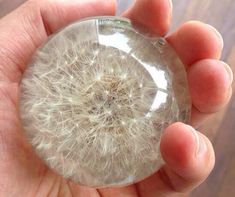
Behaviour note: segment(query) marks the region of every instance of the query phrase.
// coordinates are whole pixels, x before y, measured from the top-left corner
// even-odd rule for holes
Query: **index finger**
[[[171,22],[172,14],[172,1],[170,0],[137,0],[135,4],[123,14],[126,17],[130,18],[131,20],[140,24],[143,26],[145,26],[149,29],[155,33],[160,36],[162,36],[166,34],[169,28]]]

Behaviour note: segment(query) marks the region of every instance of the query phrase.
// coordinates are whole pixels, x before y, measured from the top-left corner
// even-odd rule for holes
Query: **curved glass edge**
[[[187,78],[187,74],[183,63],[178,56],[176,52],[171,45],[167,42],[165,38],[161,37],[154,39],[153,41],[152,39],[152,43],[158,50],[161,55],[165,65],[165,67],[166,65],[172,74],[173,78],[173,85],[178,85],[180,86],[173,88],[177,91],[174,91],[175,97],[178,98],[179,112],[179,120],[176,121],[181,121],[185,123],[189,124],[191,119],[191,110],[192,102],[189,90]],[[175,72],[179,73],[175,76],[181,76],[181,79],[175,78],[174,75]]]

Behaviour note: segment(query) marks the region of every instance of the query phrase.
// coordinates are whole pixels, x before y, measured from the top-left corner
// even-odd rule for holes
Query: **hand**
[[[144,197],[173,196],[180,192],[188,192],[198,185],[208,176],[214,165],[214,154],[212,146],[208,139],[193,128],[182,123],[176,123],[168,127],[163,135],[161,143],[161,153],[166,163],[160,170],[150,177],[136,184],[121,188],[96,190],[91,188],[80,186],[62,178],[47,168],[34,152],[24,137],[18,113],[18,102],[19,84],[28,61],[38,46],[46,40],[48,36],[60,28],[71,22],[85,17],[97,15],[115,15],[115,0],[100,1],[96,0],[76,0],[72,1],[66,0],[30,0],[16,10],[0,20],[0,176],[0,196],[8,197],[61,196],[66,197],[73,196],[86,197],[90,196],[115,197],[125,196],[130,197],[140,196]],[[188,74],[188,80],[193,103],[192,124],[197,125],[208,115],[221,109],[229,100],[231,93],[232,72],[227,65],[219,60],[223,46],[223,41],[219,33],[212,27],[196,21],[192,21],[184,24],[176,31],[166,38],[176,51],[184,63]],[[143,24],[160,35],[166,34],[171,20],[171,7],[168,0],[137,0],[134,6],[125,12],[124,15]]]

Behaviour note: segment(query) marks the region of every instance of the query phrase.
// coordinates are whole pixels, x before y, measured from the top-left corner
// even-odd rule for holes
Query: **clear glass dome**
[[[117,17],[99,17],[95,18],[89,18],[72,24],[55,34],[41,47],[36,52],[24,75],[21,85],[20,110],[24,131],[38,154],[50,168],[66,178],[70,179],[79,184],[94,187],[122,186],[134,183],[148,177],[159,169],[163,163],[160,155],[159,146],[161,134],[168,125],[177,121],[187,122],[189,120],[191,104],[184,67],[175,53],[163,38],[155,37],[148,37],[140,33],[131,23],[128,19]]]

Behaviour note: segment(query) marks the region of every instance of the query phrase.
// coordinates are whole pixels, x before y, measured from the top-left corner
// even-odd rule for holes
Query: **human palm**
[[[64,196],[94,197],[98,196],[107,197],[131,197],[140,196],[144,197],[161,196],[174,196],[180,192],[188,192],[198,185],[208,176],[214,165],[214,152],[211,144],[206,137],[187,125],[180,123],[176,123],[167,128],[164,132],[161,143],[161,153],[166,163],[160,170],[150,177],[136,184],[121,188],[100,189],[98,190],[78,185],[66,180],[53,172],[39,159],[25,138],[23,134],[18,112],[18,102],[19,84],[28,61],[34,52],[47,38],[52,33],[71,22],[85,17],[97,15],[113,15],[115,11],[115,0],[104,1],[98,0],[62,0],[55,1],[51,0],[30,0],[19,8],[0,20],[0,176],[0,196],[7,197]],[[221,109],[229,100],[231,93],[232,72],[226,64],[219,60],[223,46],[223,40],[216,30],[205,24],[195,21],[191,21],[184,24],[177,30],[166,38],[176,51],[185,65],[188,75],[188,81],[193,103],[191,124],[195,126],[202,122],[208,115]],[[134,6],[126,11],[123,15],[141,23],[159,35],[164,35],[168,29],[171,17],[171,4],[166,0],[137,0]]]

